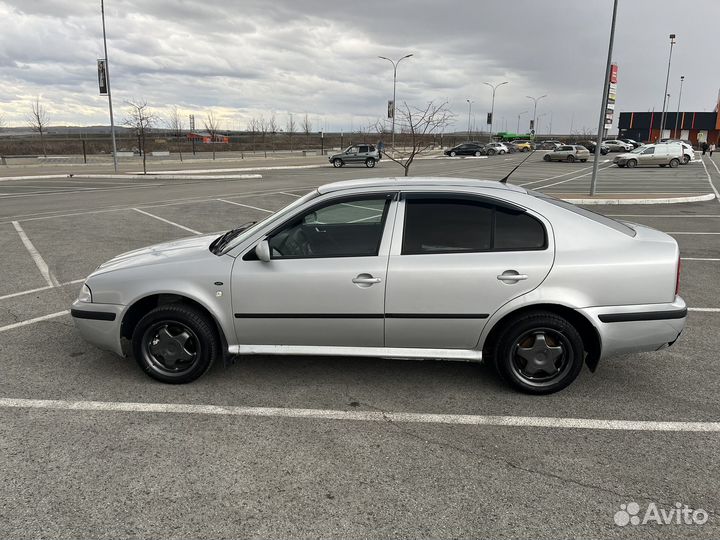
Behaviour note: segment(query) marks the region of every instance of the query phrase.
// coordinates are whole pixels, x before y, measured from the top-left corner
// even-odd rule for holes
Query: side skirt
[[[376,347],[313,346],[287,345],[232,345],[227,348],[229,353],[235,355],[303,355],[328,356],[371,357],[420,360],[424,359],[461,361],[478,363],[482,361],[482,350],[450,349],[410,348]]]

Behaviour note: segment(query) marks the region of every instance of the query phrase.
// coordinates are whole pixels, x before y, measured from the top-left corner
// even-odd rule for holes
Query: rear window
[[[539,192],[528,190],[528,193],[542,200],[560,207],[591,220],[611,228],[628,236],[632,237],[636,236],[636,231],[629,226],[606,216],[591,211],[559,199],[554,198]]]

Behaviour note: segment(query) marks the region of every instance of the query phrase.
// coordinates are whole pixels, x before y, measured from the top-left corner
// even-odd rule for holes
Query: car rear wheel
[[[450,157],[455,157],[457,155],[455,151],[452,151],[449,153]]]
[[[337,158],[333,160],[333,166],[337,168],[342,167],[344,164],[342,160],[338,158]]]
[[[365,164],[367,168],[374,168],[376,163],[376,160],[372,158],[368,158],[365,160]]]
[[[489,156],[495,155],[496,151],[493,149],[489,149],[487,153],[488,153]]]
[[[686,155],[684,155],[682,161],[683,164],[686,164],[690,162],[690,156]]]
[[[549,154],[546,154],[543,158],[544,161],[549,162],[551,161],[551,158]]]
[[[481,152],[479,151],[477,151],[473,154],[477,157],[480,157],[481,156]]]
[[[580,161],[584,163],[587,162],[587,159],[581,159]]]
[[[634,159],[630,159],[632,160],[628,160],[626,164],[628,168],[633,168],[637,166],[637,161]]]
[[[669,163],[670,168],[674,168],[678,167],[680,162],[679,161],[677,158],[673,158]]]
[[[582,338],[572,324],[562,317],[550,312],[537,311],[523,314],[505,324],[505,329],[498,337],[492,352],[492,357],[496,369],[500,376],[518,390],[533,394],[549,394],[560,390],[572,383],[581,371],[584,353]]]
[[[572,155],[568,155],[566,159],[568,163],[573,163],[575,161],[575,157]]]
[[[208,371],[221,349],[221,344],[212,320],[204,313],[197,308],[181,304],[172,304],[157,307],[146,314],[138,323],[133,332],[132,339],[132,346],[134,357],[145,373],[159,381],[176,384],[188,383],[198,378]]]

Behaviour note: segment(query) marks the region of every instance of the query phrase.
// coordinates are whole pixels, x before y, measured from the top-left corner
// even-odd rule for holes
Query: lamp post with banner
[[[378,56],[378,58],[388,60],[393,66],[393,98],[391,103],[388,103],[388,117],[392,119],[392,128],[391,143],[393,150],[393,154],[395,151],[394,143],[395,129],[395,120],[396,98],[397,67],[402,60],[413,56],[413,54],[408,54],[395,61],[383,56]]]

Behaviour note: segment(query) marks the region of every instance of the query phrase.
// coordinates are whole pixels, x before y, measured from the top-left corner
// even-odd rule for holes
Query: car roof
[[[483,180],[463,178],[433,177],[389,177],[387,178],[376,178],[341,181],[323,185],[318,188],[318,193],[323,194],[359,188],[388,188],[392,189],[403,188],[462,187],[494,189],[527,193],[525,189],[515,185],[501,183],[497,180]]]

